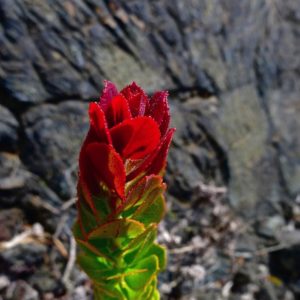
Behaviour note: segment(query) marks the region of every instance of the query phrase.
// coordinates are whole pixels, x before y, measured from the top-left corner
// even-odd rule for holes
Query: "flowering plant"
[[[90,104],[89,110],[90,122],[90,128],[82,147],[79,158],[78,199],[77,204],[78,216],[74,226],[74,235],[80,248],[78,263],[91,279],[94,285],[95,299],[101,300],[126,299],[159,299],[159,294],[157,288],[157,273],[165,267],[166,261],[165,249],[156,243],[157,225],[165,214],[165,200],[163,195],[165,188],[162,177],[165,168],[168,149],[175,129],[169,129],[170,116],[167,99],[168,93],[164,91],[157,92],[149,99],[143,90],[134,82],[119,92],[113,83],[105,80],[105,85],[99,102]]]

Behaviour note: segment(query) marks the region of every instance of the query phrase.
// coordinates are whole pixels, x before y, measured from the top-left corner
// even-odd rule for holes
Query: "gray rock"
[[[94,4],[90,1],[71,1],[63,4],[56,0],[54,2],[38,4],[33,1],[24,2],[6,1],[1,5],[2,15],[0,44],[6,60],[0,61],[0,80],[2,88],[12,104],[31,104],[51,99],[61,99],[73,97],[89,98],[95,96],[100,88],[104,77],[113,79],[122,86],[128,83],[128,78],[134,79],[153,89],[159,86],[166,86],[157,74],[162,74],[164,70],[155,58],[155,50],[149,39],[143,37],[143,31],[137,25],[145,22],[122,10],[123,18],[118,16],[118,8],[114,11],[107,8],[103,1],[98,1]],[[132,39],[128,41],[128,35],[117,21],[118,17],[122,22],[124,26],[132,29],[130,34]],[[97,24],[98,19],[103,22],[106,28]],[[169,75],[164,82],[172,82]],[[148,51],[153,49],[150,56]]]
[[[11,300],[38,300],[39,298],[38,292],[29,285],[29,284],[22,280],[18,280],[18,281],[13,282],[9,288],[6,292],[5,297],[4,299]]]
[[[3,275],[1,275],[0,278],[0,291],[2,290],[10,285],[10,281],[7,276]]]
[[[71,299],[76,300],[86,300],[91,299],[91,295],[89,295],[89,294],[84,287],[80,286],[78,287],[77,287],[73,290],[71,295]]]
[[[258,234],[270,239],[276,239],[277,236],[279,231],[284,227],[285,223],[284,219],[279,215],[274,215],[274,216],[266,218],[257,223],[257,230]]]
[[[41,266],[44,262],[44,256],[47,252],[47,248],[45,245],[34,243],[28,244],[20,244],[14,247],[6,249],[1,251],[0,256],[0,261],[1,269],[4,270],[5,268],[7,274],[19,277],[29,275],[35,272],[39,266]]]
[[[11,240],[14,236],[22,231],[22,226],[24,225],[24,221],[25,219],[23,211],[18,208],[14,208],[10,209],[2,210],[0,212],[0,242],[7,240]]]
[[[12,153],[0,152],[0,166],[1,164],[0,173],[0,207],[9,207],[20,206],[34,223],[37,219],[42,223],[54,223],[53,214],[58,214],[62,203],[61,200],[54,191],[49,188],[44,181],[36,175],[29,172],[22,163],[17,155]]]
[[[254,85],[247,85],[226,94],[224,94],[220,101],[219,107],[216,112],[209,112],[205,117],[204,125],[210,129],[212,135],[218,140],[225,152],[228,158],[229,176],[229,198],[233,206],[241,213],[249,216],[256,213],[255,208],[263,203],[277,203],[280,199],[281,191],[279,181],[280,181],[276,164],[276,154],[269,144],[269,126],[266,114],[261,108],[261,104]],[[265,213],[262,208],[259,213]]]
[[[62,295],[65,294],[65,288],[62,284],[59,279],[56,278],[47,272],[47,270],[40,270],[34,274],[30,279],[29,281],[32,286],[41,293],[44,294],[51,294],[54,299],[57,298]]]
[[[25,135],[25,139],[21,154],[22,158],[31,171],[41,176],[49,185],[53,189],[64,198],[69,198],[75,195],[76,189],[77,167],[77,163],[80,146],[87,131],[88,123],[87,104],[75,101],[68,101],[58,105],[43,105],[29,111],[24,115]]]
[[[18,129],[19,125],[17,121],[10,111],[1,105],[0,106],[0,150],[3,151],[16,151],[18,147]]]
[[[199,109],[199,102],[202,99],[198,99],[199,101],[195,103],[193,101],[182,104],[176,101],[171,104],[172,124],[177,129],[174,136],[173,145],[170,150],[166,179],[169,184],[169,192],[181,200],[189,201],[194,190],[202,181],[207,183],[213,180],[219,184],[224,184],[227,179],[226,160],[223,150],[200,122],[202,113]]]
[[[278,91],[269,92],[268,99],[272,104],[270,107],[270,112],[274,128],[273,141],[277,148],[280,168],[283,178],[284,187],[292,197],[296,197],[300,192],[300,137],[297,129],[300,125],[300,115],[299,100],[300,86],[299,89],[292,92],[287,96],[282,92]]]
[[[59,217],[60,217],[62,201],[55,192],[48,187],[44,180],[36,175],[29,172],[22,163],[17,155],[15,154],[4,152],[0,152],[0,207],[11,207],[11,215],[3,218],[3,222],[0,222],[1,232],[1,236],[5,237],[8,233],[6,229],[6,222],[9,222],[10,218],[12,218],[15,233],[18,231],[18,222],[14,217],[15,213],[18,214],[19,210],[15,211],[12,207],[18,207],[24,211],[24,213],[31,223],[39,222],[45,226],[47,230],[55,231]],[[70,216],[74,217],[74,212],[70,212]],[[5,215],[6,210],[3,210],[3,214]]]
[[[11,207],[15,206],[18,201],[18,198],[22,190],[25,188],[27,179],[30,177],[30,173],[26,170],[22,164],[18,155],[10,153],[4,152],[0,152],[0,207],[7,206]]]
[[[294,293],[296,300],[300,294],[299,285],[300,271],[299,273],[300,268],[299,261],[300,263],[299,256],[299,251],[300,247],[299,244],[290,248],[280,250],[270,253],[269,260],[270,273],[279,278],[284,282],[289,285],[291,289]]]

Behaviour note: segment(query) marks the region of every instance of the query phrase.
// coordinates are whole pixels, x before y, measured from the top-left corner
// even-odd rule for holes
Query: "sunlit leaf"
[[[127,247],[124,251],[123,254],[124,260],[129,266],[135,264],[137,260],[144,256],[152,245],[156,237],[156,234],[157,226],[153,224],[153,225],[148,227],[144,232],[130,242]]]
[[[166,208],[165,200],[160,188],[157,188],[150,193],[147,199],[147,201],[144,201],[137,209],[132,216],[132,218],[141,222],[147,226],[151,224],[152,223],[159,223],[165,214]]]
[[[120,255],[121,253],[132,240],[142,233],[145,229],[143,224],[135,220],[127,219],[116,219],[118,220],[111,221],[100,226],[93,231],[88,235],[88,241],[90,245],[96,248],[101,250],[106,256],[111,257],[111,259],[115,259],[117,255]]]
[[[156,275],[159,269],[159,265],[157,257],[153,255],[142,260],[137,264],[136,264],[134,269],[132,268],[128,269],[125,274],[125,280],[129,287],[133,289],[134,290],[139,290],[145,288],[148,284]]]
[[[145,253],[145,256],[149,256],[154,255],[158,258],[159,263],[159,267],[161,271],[162,270],[165,269],[167,261],[167,258],[166,251],[165,247],[159,245],[155,243],[150,246],[152,247],[149,247],[147,253]]]
[[[160,176],[150,175],[152,176],[146,176],[144,177],[133,186],[131,188],[127,195],[126,200],[124,203],[124,211],[133,206],[137,206],[142,203],[148,201],[148,196],[152,193],[154,189],[160,189],[161,193],[164,191],[165,187]]]

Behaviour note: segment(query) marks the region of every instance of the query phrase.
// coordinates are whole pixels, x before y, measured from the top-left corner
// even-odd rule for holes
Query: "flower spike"
[[[166,186],[162,178],[166,165],[167,155],[175,128],[169,129],[170,117],[168,102],[168,93],[164,91],[156,92],[150,100],[144,91],[134,82],[126,87],[119,93],[115,85],[109,81],[105,81],[103,91],[99,103],[91,103],[89,108],[90,128],[81,149],[79,157],[78,200],[77,204],[78,214],[73,231],[80,250],[78,257],[78,263],[93,281],[95,300],[159,300],[159,293],[157,287],[157,274],[166,266],[166,252],[164,248],[156,243],[157,226],[165,214],[166,208],[164,194]]]

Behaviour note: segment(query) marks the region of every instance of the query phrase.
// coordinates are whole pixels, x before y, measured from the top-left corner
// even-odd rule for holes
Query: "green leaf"
[[[139,258],[143,257],[145,252],[147,252],[149,248],[153,243],[156,237],[157,232],[157,228],[156,224],[152,224],[141,234],[130,242],[129,244],[123,252],[124,260],[129,266],[133,265]]]
[[[109,204],[109,200],[108,196],[104,196],[100,197],[93,197],[93,199],[94,205],[97,211],[97,215],[100,220],[106,220],[107,216],[111,213],[111,209]]]
[[[97,222],[95,216],[91,210],[84,202],[85,201],[80,201],[77,203],[78,211],[78,216],[79,224],[81,223],[83,228],[84,228],[85,233],[87,233],[97,227]]]
[[[123,295],[124,293],[124,297],[123,299],[145,300],[150,300],[154,299],[151,297],[155,294],[154,293],[157,288],[157,280],[156,276],[153,276],[153,278],[143,289],[139,290],[134,290],[127,285],[125,286],[123,283],[122,289]]]
[[[144,201],[135,212],[132,216],[132,220],[133,219],[137,220],[143,223],[146,227],[152,223],[159,223],[163,217],[165,213],[166,208],[165,201],[164,197],[162,193],[161,188],[157,188],[150,193],[147,199],[147,201]]]
[[[73,229],[72,229],[74,236],[76,240],[79,239],[84,239],[82,232],[80,227],[79,220],[77,219],[73,226]]]
[[[116,263],[115,259],[109,255],[100,248],[100,249],[98,248],[94,245],[85,240],[77,239],[76,240],[81,250],[85,252],[86,253],[90,253],[90,255],[94,255],[105,258],[106,259],[113,264]]]
[[[137,291],[142,289],[146,287],[149,283],[156,275],[159,269],[159,263],[157,257],[153,255],[142,260],[135,265],[135,268],[130,268],[126,270],[125,277],[125,281],[130,288]]]
[[[160,295],[158,290],[156,289],[151,297],[152,298],[147,299],[150,300],[160,300]]]
[[[159,263],[159,269],[162,270],[166,268],[167,260],[166,250],[165,247],[162,246],[155,243],[156,244],[152,244],[152,245],[149,249],[145,255],[146,257],[149,256],[155,255],[158,259]]]
[[[77,260],[78,263],[91,279],[97,282],[105,282],[107,278],[118,275],[118,270],[111,265],[106,259],[93,255],[89,255],[82,253],[78,255]]]
[[[123,249],[126,248],[131,241],[143,232],[144,232],[145,228],[143,224],[135,220],[127,219],[118,219],[106,223],[100,226],[90,233],[88,237],[88,242],[94,247],[101,250],[104,254],[114,260],[118,260],[118,256],[122,253]]]
[[[118,287],[120,286],[108,285],[104,285],[97,283],[95,283],[94,286],[94,300],[125,300],[123,291]]]
[[[145,292],[141,295],[140,299],[143,300],[153,300],[155,296],[155,294],[157,291],[157,278],[155,277],[149,285]]]
[[[124,203],[122,208],[118,209],[123,211],[122,216],[127,216],[127,217],[131,216],[134,211],[143,203],[148,201],[149,197],[149,196],[153,191],[154,190],[158,188],[160,189],[162,194],[164,192],[165,186],[162,181],[162,177],[155,175],[150,175],[152,176],[148,176],[144,177],[131,187],[130,191],[128,193],[126,198],[126,202]]]
[[[103,224],[91,232],[88,236],[89,240],[96,239],[100,238],[113,239],[121,237],[126,237],[130,239],[134,238],[144,231],[144,225],[141,223],[137,221],[129,219],[116,219]]]

